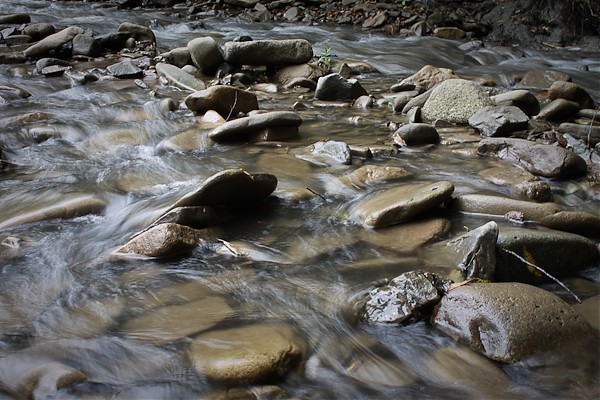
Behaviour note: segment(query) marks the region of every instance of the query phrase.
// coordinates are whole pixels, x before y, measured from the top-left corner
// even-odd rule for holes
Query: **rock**
[[[496,245],[499,233],[498,226],[495,222],[491,221],[486,224],[475,229],[459,237],[448,242],[448,244],[453,250],[459,254],[459,261],[458,268],[462,273],[465,279],[472,279],[493,280],[495,275],[496,261]]]
[[[302,125],[302,120],[299,115],[293,112],[285,111],[272,111],[274,112],[261,113],[250,116],[229,121],[212,130],[209,136],[213,141],[220,142],[246,140],[254,136],[254,139],[265,140],[281,140],[298,136],[298,126]]]
[[[423,123],[411,123],[402,126],[393,133],[392,138],[397,145],[403,146],[407,145],[409,146],[427,144],[434,144],[439,143],[440,137],[435,127],[431,125]]]
[[[501,250],[505,249],[515,253],[529,262],[541,268],[551,275],[557,278],[572,276],[584,269],[596,264],[599,260],[599,251],[594,242],[582,236],[565,232],[549,230],[535,230],[510,228],[501,230],[498,239],[496,257],[497,258],[495,280],[505,282],[515,282],[536,283],[545,282],[549,280],[546,276],[523,262],[513,255]]]
[[[482,108],[470,117],[468,121],[471,126],[479,130],[481,135],[487,137],[509,136],[516,131],[527,130],[529,119],[526,114],[517,107],[513,106],[488,106]]]
[[[3,64],[21,64],[26,62],[27,58],[24,53],[20,52],[11,52],[9,53],[0,53],[0,65]]]
[[[234,311],[222,297],[208,296],[188,303],[166,306],[132,319],[127,320],[120,329],[126,338],[148,342],[159,345],[164,345],[209,329],[221,321],[235,315]]]
[[[439,27],[434,29],[433,36],[443,39],[455,40],[465,38],[466,34],[464,30],[454,27]]]
[[[550,99],[554,100],[559,98],[575,102],[579,104],[581,108],[593,108],[594,104],[593,100],[587,91],[575,83],[563,81],[555,81],[548,90],[548,94]]]
[[[434,326],[448,334],[468,344],[470,348],[496,361],[511,363],[523,360],[537,353],[543,352],[582,336],[589,335],[591,330],[588,324],[566,303],[558,297],[542,289],[520,283],[482,283],[462,286],[450,291],[441,301],[434,312],[431,321]]]
[[[132,63],[129,59],[121,62],[111,65],[107,67],[107,71],[112,75],[120,79],[128,79],[139,78],[143,76],[143,71]]]
[[[394,97],[393,102],[392,108],[395,113],[401,112],[408,103],[418,95],[418,91],[411,91],[409,92],[402,92],[401,95]]]
[[[457,197],[451,204],[454,209],[461,212],[502,216],[512,213],[518,213],[524,221],[539,221],[544,217],[562,211],[558,205],[553,203],[536,203],[527,201],[517,200],[499,196],[472,194],[465,194]]]
[[[49,362],[27,372],[17,384],[17,392],[25,398],[38,399],[54,396],[58,390],[70,387],[86,381],[87,379],[86,375],[82,372],[69,366],[56,362]]]
[[[193,93],[186,97],[185,102],[186,106],[191,110],[198,113],[204,113],[210,110],[215,110],[222,116],[227,119],[231,117],[235,117],[240,113],[247,113],[250,111],[258,109],[258,101],[256,95],[230,86],[216,85],[208,88],[204,90]]]
[[[187,65],[192,65],[193,63],[191,56],[190,51],[188,47],[179,47],[169,50],[171,51],[166,52],[161,55],[163,59],[166,63],[171,64],[179,68],[182,68]]]
[[[69,70],[71,68],[62,66],[53,65],[43,68],[40,73],[46,77],[58,77],[63,75],[65,71]]]
[[[386,22],[388,15],[386,11],[382,10],[383,11],[380,11],[374,16],[365,20],[361,26],[365,29],[373,29],[378,28],[384,25]]]
[[[540,108],[539,100],[530,92],[527,90],[521,89],[519,90],[515,90],[499,94],[491,97],[492,100],[496,106],[516,106],[528,116],[538,115]]]
[[[170,223],[164,223],[153,227],[139,234],[117,250],[116,253],[121,254],[154,257],[169,257],[178,254],[191,251],[199,245],[206,236],[204,232],[190,228],[186,226]]]
[[[385,182],[405,179],[412,176],[412,174],[403,168],[397,167],[386,167],[375,165],[364,165],[351,173],[339,178],[345,183],[359,188],[363,188],[369,185]]]
[[[400,83],[400,85],[409,84],[413,84],[417,86],[420,86],[428,90],[432,88],[438,83],[442,82],[449,79],[459,79],[451,69],[443,68],[439,68],[429,65],[425,65],[416,73],[404,79]]]
[[[127,46],[127,41],[132,38],[128,32],[111,32],[106,34],[96,36],[97,41],[103,49],[107,49],[115,52],[121,50]]]
[[[285,12],[283,16],[286,20],[291,21],[292,21],[296,20],[299,16],[300,10],[297,8],[299,7],[291,7]]]
[[[223,210],[207,206],[189,206],[187,207],[178,207],[171,210],[163,215],[153,223],[153,226],[165,223],[172,223],[187,226],[196,229],[200,229],[216,225],[227,220],[231,219],[231,215]]]
[[[517,195],[538,202],[550,202],[552,195],[550,185],[522,168],[516,167],[493,167],[480,172],[479,175],[499,186],[507,187],[511,187]]]
[[[50,35],[55,33],[55,28],[52,24],[46,23],[37,23],[33,24],[30,24],[24,27],[22,31],[23,34],[30,36],[33,40],[37,41],[42,39]]]
[[[26,35],[18,34],[13,34],[11,35],[3,38],[3,44],[5,44],[8,46],[14,46],[23,45],[29,43],[33,41],[31,37]]]
[[[126,33],[137,41],[147,41],[151,43],[155,43],[156,39],[154,34],[152,30],[148,27],[128,22],[122,22],[117,29],[117,33]]]
[[[585,125],[581,124],[567,123],[560,123],[559,129],[562,133],[569,134],[581,140],[585,143],[591,146],[594,146],[598,143],[600,143],[600,126],[589,124]]]
[[[193,64],[206,74],[212,74],[224,61],[223,55],[220,47],[213,37],[201,37],[190,40],[187,45]]]
[[[193,91],[201,91],[207,88],[204,82],[196,78],[174,65],[162,63],[156,63],[156,70],[159,75],[164,77],[168,81],[170,85],[186,90]]]
[[[449,288],[450,282],[445,280],[434,274],[421,271],[409,271],[391,280],[387,285],[373,289],[368,295],[364,311],[363,319],[369,322],[392,323],[398,324],[425,319],[429,317],[429,309],[440,301],[445,288]]]
[[[333,73],[320,78],[318,80],[315,92],[315,99],[323,100],[344,101],[349,101],[368,94],[356,79],[346,79],[337,73]]]
[[[563,99],[556,99],[551,102],[543,107],[540,111],[537,117],[540,119],[551,121],[563,121],[577,115],[577,114],[580,109],[580,107],[577,103]]]
[[[567,74],[561,72],[549,70],[536,69],[534,70],[530,70],[526,72],[518,86],[525,87],[541,89],[546,89],[550,87],[555,81],[571,81],[571,77]]]
[[[449,79],[436,86],[421,110],[421,116],[424,121],[432,122],[439,119],[450,122],[457,123],[467,123],[469,118],[483,107],[493,105],[493,103],[488,95],[483,88],[469,81],[461,79]]]
[[[225,3],[228,4],[244,8],[252,8],[258,4],[259,0],[225,0]]]
[[[410,111],[414,109],[419,109],[419,113],[420,115],[420,110],[429,98],[431,94],[432,90],[429,90],[409,100],[406,104],[402,109],[402,113],[405,114],[409,114]]]
[[[570,176],[578,176],[586,173],[587,167],[585,160],[573,152],[563,148],[550,145],[540,144],[522,139],[500,138],[490,138],[484,139],[480,142],[477,150],[480,155],[487,155],[492,154],[501,159],[516,163],[532,173],[549,178],[564,178]]]
[[[266,40],[239,42],[227,42],[224,46],[224,58],[229,64],[236,65],[255,65],[278,66],[293,64],[301,64],[309,62],[313,56],[313,52],[312,45],[307,41],[303,39],[288,39],[284,40]]]
[[[363,95],[363,96],[358,97],[354,102],[352,106],[355,108],[362,110],[367,110],[374,107],[374,98],[371,96],[367,95]]]
[[[76,35],[85,33],[84,29],[76,26],[72,26],[46,37],[40,41],[27,48],[24,52],[25,55],[30,58],[38,58],[49,54],[54,50],[66,43],[72,41]]]
[[[582,304],[575,304],[574,308],[596,331],[600,331],[600,294],[595,296],[584,300]]]
[[[10,14],[0,15],[0,24],[27,24],[31,21],[30,14],[20,13],[18,14]]]
[[[322,76],[322,71],[311,64],[305,63],[306,64],[292,65],[286,66],[278,69],[274,77],[274,81],[286,87],[293,87],[292,82],[298,79],[302,79],[313,80],[317,79]],[[316,84],[313,82],[313,91]]]
[[[84,34],[78,34],[73,38],[72,45],[72,55],[81,55],[91,57],[95,57],[101,54],[102,49],[100,44],[98,40],[91,36]]]
[[[106,205],[105,201],[90,195],[79,195],[57,200],[51,205],[39,207],[32,211],[26,212],[0,222],[0,229],[4,229],[25,224],[56,219],[69,219],[90,214],[98,214],[104,211]]]
[[[455,187],[449,182],[441,181],[436,183],[409,185],[401,186],[382,191],[373,196],[361,201],[358,205],[354,207],[351,213],[356,220],[369,227],[374,228],[379,228],[400,223],[411,219],[425,212],[438,206],[450,198]]]
[[[339,141],[329,140],[324,140],[315,143],[307,148],[310,154],[308,161],[323,165],[335,165],[339,164],[348,165],[352,164],[351,150],[347,143]]]
[[[195,206],[214,206],[237,207],[252,205],[262,201],[268,197],[275,189],[277,185],[277,179],[274,175],[263,173],[255,174],[251,174],[241,169],[229,169],[220,172],[205,180],[197,190],[186,195],[177,201],[168,211],[178,207]]]
[[[214,331],[200,335],[191,343],[188,353],[189,358],[198,372],[214,381],[238,385],[242,383],[261,383],[274,381],[283,378],[305,358],[305,344],[285,325],[253,325]],[[213,343],[220,343],[214,347]]]
[[[579,234],[583,235],[598,236],[600,235],[600,216],[581,211],[561,211],[556,213],[544,216],[538,221],[543,225],[553,229]]]
[[[35,72],[41,73],[42,70],[47,67],[53,65],[64,66],[66,67],[71,65],[71,63],[70,62],[55,58],[40,58],[36,63]]]

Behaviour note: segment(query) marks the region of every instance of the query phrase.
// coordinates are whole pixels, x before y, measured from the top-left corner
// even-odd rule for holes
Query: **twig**
[[[229,120],[237,104],[238,98],[238,94],[236,89],[235,94],[234,102],[226,119],[226,121],[230,121]]]
[[[241,256],[240,255],[240,254],[230,243],[225,240],[221,239],[216,239],[219,241],[230,251],[237,257]]]
[[[560,281],[558,279],[551,275],[540,267],[528,261],[516,253],[514,252],[500,247],[500,250],[512,255],[521,261],[525,263],[525,264],[534,268],[556,282],[557,283],[575,298],[576,301],[581,304],[582,302],[579,297]]]
[[[308,187],[306,187],[307,190],[312,193],[316,195],[322,199],[322,200],[326,200],[326,198],[321,194]]]

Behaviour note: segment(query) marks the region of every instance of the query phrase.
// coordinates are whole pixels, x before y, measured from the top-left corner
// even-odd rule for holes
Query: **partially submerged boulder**
[[[193,250],[206,238],[206,234],[200,230],[177,224],[171,223],[164,223],[152,227],[136,236],[116,251],[117,254],[152,257],[167,257]]]
[[[213,130],[209,135],[212,140],[219,142],[247,140],[252,138],[262,140],[280,140],[292,137],[298,136],[298,128],[302,123],[302,119],[297,113],[286,111],[274,111],[272,112],[260,113],[226,122]]]
[[[465,279],[472,279],[493,280],[495,275],[496,259],[496,245],[499,232],[497,224],[492,221],[448,242],[448,246],[452,247],[459,255],[459,260],[458,268],[462,273]]]
[[[185,103],[188,108],[193,111],[202,114],[210,110],[216,111],[226,119],[237,117],[239,113],[247,113],[258,108],[258,102],[257,98],[254,94],[234,87],[222,85],[216,85],[208,88],[191,94],[185,99]]]

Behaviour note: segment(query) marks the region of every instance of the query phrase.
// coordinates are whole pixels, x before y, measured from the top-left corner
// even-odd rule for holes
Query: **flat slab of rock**
[[[484,107],[494,105],[486,91],[480,86],[470,81],[459,79],[451,79],[444,81],[435,87],[421,110],[421,116],[424,121],[433,122],[439,119],[454,123],[466,124],[471,116]]]
[[[463,212],[501,216],[516,214],[520,214],[520,219],[527,221],[538,221],[547,216],[563,210],[555,203],[538,203],[499,196],[474,194],[459,195],[451,204],[455,210]]]
[[[504,138],[488,138],[482,140],[478,147],[478,153],[482,155],[488,155],[492,154],[501,159],[513,162],[521,166],[533,174],[543,176],[549,178],[564,178],[570,176],[578,176],[586,173],[587,167],[585,160],[573,152],[561,147],[549,145],[541,144],[522,139]]]
[[[135,65],[129,60],[127,60],[108,66],[107,71],[112,75],[120,79],[129,79],[138,78],[143,76],[143,71]]]
[[[309,62],[313,56],[313,52],[312,45],[307,41],[303,39],[287,39],[283,40],[263,40],[240,42],[226,42],[223,48],[224,60],[233,65],[253,65],[280,66],[294,64],[301,64]]]
[[[200,335],[191,343],[188,353],[189,358],[199,373],[214,381],[232,384],[255,383],[271,382],[282,378],[302,361],[305,355],[305,344],[285,325],[254,325],[224,330],[214,331]]]
[[[258,108],[258,101],[256,95],[234,87],[222,85],[216,85],[208,88],[191,94],[185,99],[185,103],[188,108],[193,111],[201,114],[211,110],[218,112],[225,119],[235,117],[240,113],[247,113]]]
[[[468,344],[470,348],[496,361],[511,363],[523,360],[539,352],[543,352],[582,336],[590,334],[591,329],[587,322],[565,302],[551,293],[539,288],[520,283],[485,283],[465,285],[457,288],[446,294],[434,311],[431,321],[434,326],[448,334]]]
[[[444,218],[435,218],[431,219],[412,221],[375,230],[363,230],[360,234],[361,240],[366,242],[375,247],[380,247],[402,253],[412,253],[420,247],[433,239],[441,237],[449,231],[451,225],[450,221]]]
[[[513,132],[528,129],[529,118],[520,108],[513,106],[488,106],[482,108],[468,119],[469,125],[479,130],[481,135],[487,137],[502,137],[511,135]]]
[[[246,117],[236,119],[225,123],[214,129],[209,135],[212,140],[219,142],[246,140],[266,129],[280,128],[284,127],[295,128],[296,137],[298,133],[297,127],[302,124],[302,119],[297,113],[286,111],[272,111],[274,112],[261,113]]]
[[[58,32],[48,36],[26,49],[23,54],[30,58],[38,58],[51,53],[52,51],[66,43],[73,40],[76,35],[85,33],[85,29],[75,26],[68,27]]]
[[[167,257],[190,251],[197,247],[206,236],[202,231],[178,224],[170,223],[165,223],[155,226],[139,234],[117,250],[117,254],[153,257]]]
[[[182,89],[193,91],[198,91],[206,89],[206,86],[203,81],[197,79],[190,74],[173,65],[163,63],[156,64],[156,72],[168,80],[169,84]]]
[[[360,203],[351,211],[354,218],[366,226],[374,228],[379,228],[400,223],[411,219],[423,213],[440,205],[450,198],[454,190],[454,186],[451,182],[442,181],[433,183],[401,186],[385,190],[371,197],[364,200]]]

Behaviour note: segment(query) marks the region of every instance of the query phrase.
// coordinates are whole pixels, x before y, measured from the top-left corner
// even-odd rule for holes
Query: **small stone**
[[[322,162],[328,165],[342,164],[345,165],[352,165],[352,160],[351,151],[347,143],[339,141],[329,140],[317,142],[310,146],[309,149],[316,162]]]
[[[112,75],[120,79],[128,79],[139,78],[143,76],[143,71],[132,63],[129,59],[125,61],[121,62],[111,65],[107,67],[107,71]]]
[[[397,167],[386,167],[374,165],[364,165],[351,173],[339,178],[345,183],[362,188],[366,186],[389,181],[402,180],[412,176],[412,174],[403,168]]]
[[[386,11],[384,10],[383,10],[379,12],[374,16],[365,20],[361,26],[365,29],[373,29],[378,28],[384,25],[387,19],[388,15]]]
[[[433,35],[437,37],[442,39],[455,40],[465,38],[466,34],[464,30],[454,27],[439,27],[434,29]]]
[[[217,142],[222,142],[238,140],[246,140],[255,135],[254,139],[265,140],[281,140],[298,135],[298,126],[302,125],[302,120],[296,113],[287,111],[272,111],[274,112],[262,113],[226,122],[213,130],[209,135],[211,139]],[[272,130],[279,129],[279,134]],[[285,129],[292,129],[290,131]]]
[[[401,85],[408,84],[413,84],[417,86],[420,86],[428,90],[432,88],[438,83],[442,82],[449,79],[459,79],[451,69],[443,68],[438,68],[430,65],[426,65],[413,75],[403,79],[400,83]]]
[[[593,108],[594,104],[593,99],[587,91],[575,83],[563,81],[555,81],[548,90],[549,99],[559,99],[559,98],[575,102],[579,104],[581,108]]]
[[[537,117],[540,119],[551,121],[564,121],[576,115],[580,109],[580,105],[575,102],[563,99],[556,99],[551,102],[543,107],[540,111]]]
[[[349,101],[368,94],[356,79],[345,79],[340,74],[335,73],[319,78],[315,92],[315,99],[334,101]]]
[[[159,75],[167,79],[170,84],[185,90],[194,91],[200,91],[206,89],[204,82],[196,78],[174,65],[162,63],[156,63],[156,70]]]
[[[547,89],[556,81],[571,81],[571,77],[567,74],[557,71],[538,69],[527,71],[521,80],[519,86],[527,88]]]
[[[472,279],[493,280],[495,276],[496,260],[496,245],[499,232],[498,225],[492,221],[448,242],[448,246],[458,253],[460,261],[457,267],[462,273],[465,279]]]
[[[404,125],[397,130],[392,136],[392,138],[397,145],[406,146],[429,144],[434,144],[439,143],[440,137],[435,127],[431,125],[422,123],[413,123]]]
[[[520,108],[524,113],[530,117],[539,113],[540,109],[540,105],[538,100],[530,91],[521,89],[522,90],[515,90],[499,94],[491,97],[496,106],[515,106]]]

